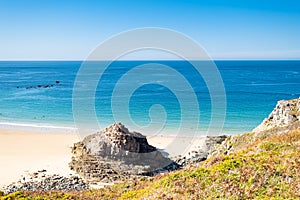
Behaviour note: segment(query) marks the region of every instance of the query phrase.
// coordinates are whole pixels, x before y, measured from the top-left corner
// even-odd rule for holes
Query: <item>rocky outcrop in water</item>
[[[59,82],[61,81],[56,80],[55,83],[56,84],[52,84],[38,85],[33,85],[22,87],[24,86],[17,86],[17,88],[33,89],[46,88],[51,88],[61,83]]]
[[[300,121],[300,98],[296,99],[288,100],[283,100],[279,101],[274,109],[270,114],[268,118],[267,118],[258,126],[252,131],[256,133],[268,130],[275,128],[288,126],[298,121]]]
[[[40,170],[42,171],[35,172],[22,177],[18,182],[14,183],[11,184],[2,189],[4,193],[10,193],[18,191],[53,191],[57,190],[62,191],[72,191],[76,190],[76,191],[89,189],[89,185],[85,183],[85,181],[79,177],[74,175],[69,177],[66,177],[54,174],[55,175],[48,175],[46,174],[46,170]]]
[[[125,179],[148,175],[154,175],[159,172],[176,169],[178,165],[168,158],[164,157],[156,148],[148,144],[146,137],[139,133],[135,132],[130,132],[125,126],[120,123],[115,123],[98,133],[87,136],[81,142],[75,143],[72,149],[72,160],[69,165],[71,169],[77,172],[82,177],[90,183],[105,182],[113,182],[125,180]]]

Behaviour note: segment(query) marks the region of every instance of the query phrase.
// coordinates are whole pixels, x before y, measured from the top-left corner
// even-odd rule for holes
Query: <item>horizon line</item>
[[[296,58],[298,59],[202,59],[197,60],[189,59],[191,60],[179,59],[127,59],[109,60],[93,60],[75,59],[31,59],[23,59],[25,60],[19,59],[14,60],[6,59],[0,59],[0,62],[24,62],[28,61],[28,62],[32,61],[31,62],[37,61],[35,62],[42,61],[51,61],[56,62],[54,61],[67,62],[73,61],[76,62],[95,61],[300,61],[300,58]]]

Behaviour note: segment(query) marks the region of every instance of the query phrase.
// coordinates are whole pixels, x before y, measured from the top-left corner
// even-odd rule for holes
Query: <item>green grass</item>
[[[65,193],[59,192],[18,192],[8,195],[2,195],[0,199],[104,199],[300,199],[300,130],[295,130],[285,134],[277,135],[276,134],[254,139],[252,134],[247,134],[251,139],[247,140],[247,135],[236,136],[234,140],[238,142],[239,147],[244,146],[244,148],[239,148],[228,155],[217,155],[199,164],[199,166],[174,172],[164,175],[160,175],[153,178],[139,180],[115,185],[101,189],[85,191]]]

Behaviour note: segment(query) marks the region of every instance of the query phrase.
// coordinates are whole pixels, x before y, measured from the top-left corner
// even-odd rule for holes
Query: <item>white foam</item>
[[[43,125],[33,124],[19,123],[1,122],[0,123],[0,129],[13,130],[17,130],[34,131],[46,133],[78,133],[77,128],[73,127],[61,126]]]

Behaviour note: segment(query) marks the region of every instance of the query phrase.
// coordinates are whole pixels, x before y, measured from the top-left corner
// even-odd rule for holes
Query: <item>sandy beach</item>
[[[45,169],[50,174],[58,174],[66,176],[73,172],[68,168],[68,163],[70,162],[71,156],[70,148],[72,144],[80,140],[80,136],[76,134],[50,133],[46,133],[34,131],[10,130],[0,130],[0,158],[1,162],[0,169],[0,186],[6,185],[18,180],[23,175]],[[189,147],[191,150],[204,143],[204,139],[202,138],[195,139],[193,145],[190,140],[186,138],[179,138],[159,136],[153,136],[148,138],[149,144],[153,145],[160,149],[164,149],[168,152],[169,156],[174,156],[183,153],[180,148],[174,148],[177,146]]]
[[[68,168],[68,162],[70,162],[71,156],[70,148],[73,143],[79,140],[78,135],[74,134],[39,133],[35,132],[15,130],[0,130],[0,158],[1,162],[0,169],[0,186],[16,181],[23,175],[29,172],[34,172],[38,170],[46,169],[50,173],[56,173],[66,175],[73,172]]]

